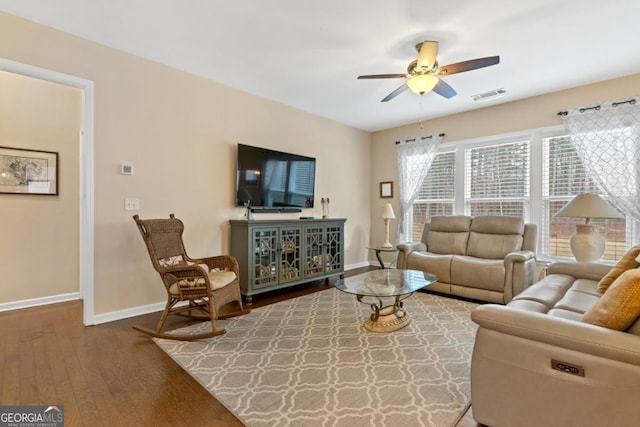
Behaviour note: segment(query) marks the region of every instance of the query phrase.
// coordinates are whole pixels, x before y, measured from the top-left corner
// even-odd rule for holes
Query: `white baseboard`
[[[371,261],[365,261],[363,262],[362,262],[345,266],[345,271],[349,271],[350,270],[359,268],[368,267],[372,265],[378,265],[377,261],[375,263]]]
[[[94,324],[101,324],[147,314],[162,311],[165,307],[166,301],[120,310],[94,315]],[[187,304],[186,300],[183,304]]]
[[[0,312],[8,311],[27,308],[64,302],[81,299],[80,292],[74,292],[65,294],[51,296],[10,302],[6,303],[0,303]]]
[[[157,303],[120,310],[101,314],[94,315],[94,324],[101,324],[137,316],[161,311],[164,309],[166,302],[161,302]],[[345,271],[365,267],[372,265],[378,265],[378,262],[367,261],[345,266]]]
[[[165,308],[166,301],[156,303],[109,312],[101,314],[95,314],[93,320],[93,324],[101,324],[161,311]],[[0,312],[56,303],[80,299],[80,292],[73,293],[13,302],[0,304]],[[345,271],[375,265],[378,263],[371,261],[362,262],[345,266]]]

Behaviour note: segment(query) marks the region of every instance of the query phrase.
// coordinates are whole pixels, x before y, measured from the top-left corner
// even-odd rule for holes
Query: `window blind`
[[[471,216],[488,215],[503,215],[528,217],[529,183],[529,141],[519,141],[513,142],[465,149],[465,211]]]
[[[417,241],[420,240],[424,223],[430,221],[431,216],[442,215],[452,215],[454,206],[455,194],[455,151],[437,153],[425,178],[419,190],[413,205],[411,226],[413,240]]]

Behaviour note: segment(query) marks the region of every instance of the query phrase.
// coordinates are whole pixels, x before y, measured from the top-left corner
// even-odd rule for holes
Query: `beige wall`
[[[512,133],[562,125],[561,120],[557,113],[568,109],[597,103],[609,100],[620,100],[640,94],[640,73],[629,76],[534,97],[422,122],[422,128],[418,123],[385,130],[374,133],[372,139],[372,176],[371,199],[372,222],[371,241],[382,242],[384,238],[384,229],[381,220],[377,219],[382,204],[391,199],[380,199],[378,195],[378,182],[392,180],[396,186],[398,181],[395,145],[395,141],[437,133],[445,133],[443,143]],[[397,216],[400,210],[396,191],[392,202]],[[392,243],[397,230],[397,220],[391,228]]]
[[[164,295],[131,218],[131,213],[123,210],[124,197],[138,197],[141,202],[140,216],[145,217],[165,216],[172,211],[187,223],[185,240],[193,256],[229,252],[228,219],[241,217],[242,209],[233,208],[235,143],[244,143],[313,156],[318,158],[316,180],[316,209],[304,211],[303,215],[320,215],[319,197],[331,197],[331,217],[346,217],[346,264],[353,265],[372,258],[365,246],[383,241],[383,223],[378,217],[383,201],[378,194],[380,181],[394,181],[398,193],[394,141],[419,135],[445,132],[445,142],[506,133],[561,124],[557,112],[571,107],[638,94],[640,75],[632,76],[424,122],[387,130],[371,134],[296,110],[240,91],[17,18],[0,12],[0,57],[92,80],[95,87],[95,313],[101,314],[163,301]],[[123,176],[118,173],[120,163],[131,163],[134,167],[134,176]],[[390,227],[394,238],[397,221]],[[398,214],[397,196],[392,201]],[[67,239],[56,237],[54,245]]]
[[[186,223],[185,240],[192,257],[229,252],[229,219],[241,218],[243,209],[233,208],[234,197],[235,143],[255,145],[317,157],[316,208],[303,211],[303,215],[321,216],[320,196],[331,197],[331,217],[346,217],[346,264],[356,264],[364,260],[370,223],[368,207],[371,203],[368,187],[371,174],[370,134],[269,101],[207,80],[4,14],[0,14],[0,57],[92,80],[95,85],[95,313],[101,314],[163,301],[165,296],[158,278],[152,269],[143,244],[129,212],[123,210],[124,197],[138,197],[141,203],[140,216],[144,218],[165,216],[172,212]],[[134,168],[133,176],[119,175],[120,163],[131,163]]]
[[[79,247],[78,160],[82,94],[79,90],[60,85],[0,71],[0,146],[59,152],[59,196],[12,194],[0,194],[0,231],[3,243],[0,247],[0,258],[2,262],[2,280],[0,284],[0,303],[79,292],[78,256]]]

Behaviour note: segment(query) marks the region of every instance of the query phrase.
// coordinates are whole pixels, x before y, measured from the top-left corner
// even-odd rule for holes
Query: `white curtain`
[[[609,102],[596,106],[570,110],[562,118],[572,141],[586,169],[602,193],[607,196],[612,204],[621,211],[635,220],[640,222],[640,106],[639,97],[624,101]]]
[[[398,231],[396,237],[396,242],[399,243],[411,240],[410,231],[406,229],[407,215],[417,195],[421,185],[425,178],[438,149],[443,135],[435,135],[425,136],[396,142],[399,182],[398,187],[400,206],[400,212],[398,224]]]

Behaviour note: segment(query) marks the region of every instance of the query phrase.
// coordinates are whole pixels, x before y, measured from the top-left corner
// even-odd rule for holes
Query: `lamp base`
[[[384,220],[385,224],[385,243],[379,246],[381,247],[380,248],[388,249],[393,247],[389,240],[389,224],[390,220],[389,218],[385,218]]]
[[[586,224],[576,225],[576,234],[571,238],[570,243],[571,250],[576,260],[580,262],[598,262],[604,253],[605,245],[605,239],[597,233],[595,226]]]

